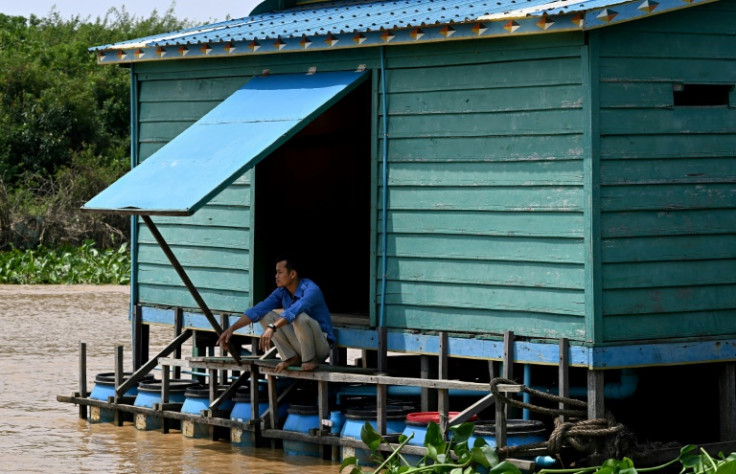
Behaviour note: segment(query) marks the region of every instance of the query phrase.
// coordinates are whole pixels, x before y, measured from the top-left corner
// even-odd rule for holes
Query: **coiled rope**
[[[557,417],[561,415],[572,418],[568,421],[562,422],[559,418],[555,418],[555,427],[547,441],[536,443],[498,448],[499,454],[504,455],[541,448],[546,448],[551,454],[560,454],[563,445],[568,445],[581,452],[594,453],[601,445],[601,441],[610,438],[607,450],[617,457],[628,447],[627,441],[630,436],[624,425],[616,422],[612,415],[607,413],[606,417],[589,420],[583,418],[587,416],[587,402],[580,400],[556,395],[533,389],[508,379],[502,378],[494,378],[490,383],[491,390],[497,403],[503,403],[535,412]],[[500,384],[518,386],[517,391],[527,393],[531,396],[573,407],[583,408],[584,410],[549,408],[527,403],[510,397],[497,389]]]

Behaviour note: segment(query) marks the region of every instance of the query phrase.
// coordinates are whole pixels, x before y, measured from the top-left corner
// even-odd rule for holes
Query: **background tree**
[[[104,18],[84,19],[77,17],[64,19],[54,10],[45,18],[0,15],[0,247],[34,248],[39,245],[47,246],[76,245],[90,238],[103,248],[127,238],[129,218],[79,213],[81,205],[129,169],[130,132],[129,127],[129,74],[127,69],[116,66],[99,66],[88,47],[190,27],[188,21],[175,19],[172,5],[162,17],[155,11],[146,19],[133,17],[124,9],[111,8]]]

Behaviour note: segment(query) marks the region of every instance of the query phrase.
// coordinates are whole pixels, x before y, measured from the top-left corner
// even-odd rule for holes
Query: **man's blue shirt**
[[[305,278],[301,278],[293,296],[286,288],[281,287],[277,288],[265,299],[251,308],[247,309],[244,313],[252,322],[257,322],[265,315],[275,309],[283,308],[284,312],[280,315],[290,323],[294,322],[296,316],[304,312],[318,322],[323,332],[327,334],[327,339],[331,345],[334,341],[334,336],[330,313],[320,289],[314,282]]]

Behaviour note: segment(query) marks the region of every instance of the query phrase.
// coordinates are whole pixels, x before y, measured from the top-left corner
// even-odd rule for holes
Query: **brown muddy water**
[[[127,318],[129,295],[127,286],[26,286],[0,285],[0,472],[67,473],[101,472],[120,473],[154,472],[171,473],[318,473],[337,472],[339,464],[314,458],[285,456],[281,450],[232,447],[227,441],[196,440],[183,437],[177,430],[165,435],[157,431],[139,431],[130,423],[118,428],[110,424],[92,424],[78,418],[78,409],[75,405],[57,402],[56,394],[71,395],[78,387],[79,342],[87,343],[87,369],[88,391],[93,388],[95,374],[114,371],[114,346],[125,345],[125,370],[130,370],[130,324]],[[151,327],[151,353],[170,342],[173,330],[168,327]]]

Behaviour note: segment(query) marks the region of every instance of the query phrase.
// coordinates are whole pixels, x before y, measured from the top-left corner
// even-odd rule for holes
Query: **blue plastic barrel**
[[[291,405],[288,409],[288,414],[282,430],[309,434],[311,430],[315,430],[320,428],[320,421],[317,406],[307,405]],[[321,457],[320,444],[290,440],[283,440],[283,447],[285,455],[300,456],[306,456]]]
[[[510,419],[506,423],[507,431],[507,446],[517,446],[547,441],[546,429],[542,421],[536,420]],[[495,423],[477,423],[473,434],[468,441],[469,446],[473,446],[476,438],[482,438],[492,447],[496,448],[495,429]]]
[[[377,412],[376,408],[355,408],[346,410],[345,421],[339,436],[344,439],[361,439],[361,431],[367,421],[375,429],[377,429]],[[401,434],[405,428],[405,419],[411,408],[401,406],[386,406],[386,435]],[[349,455],[354,455],[359,461],[361,466],[368,466],[372,465],[370,458],[371,450],[344,447],[342,451],[343,458]]]
[[[115,376],[114,372],[98,373],[95,378],[95,385],[92,391],[89,395],[90,399],[106,401],[111,397],[115,397]],[[100,408],[93,407],[89,421],[92,423],[103,422],[113,422],[114,418],[114,411],[110,409],[99,407]],[[124,396],[135,397],[138,393],[137,386],[133,386],[125,392]],[[146,382],[154,381],[154,376],[148,373],[142,380]],[[123,372],[124,382],[134,373],[132,372]]]
[[[91,399],[107,401],[109,397],[115,397],[115,376],[114,372],[98,373],[95,378],[95,385],[89,397]],[[138,393],[137,386],[133,386],[125,392],[124,396],[136,396]],[[141,381],[149,383],[154,381],[154,376],[150,374],[145,376]],[[123,381],[126,381],[134,372],[123,372]]]
[[[161,403],[161,381],[154,381],[152,382],[140,383],[138,386],[138,394],[133,405],[138,406],[152,408],[154,404]],[[196,381],[183,379],[169,379],[169,402],[176,403],[183,403],[185,400],[185,393],[187,388],[196,385],[200,385]]]
[[[185,400],[182,407],[181,412],[186,413],[200,415],[203,410],[209,410],[209,406],[210,402],[209,397],[209,387],[207,386],[196,385],[187,388],[185,391]],[[222,402],[218,408],[218,410],[229,412],[233,407],[234,403],[232,399],[227,399]],[[223,394],[228,387],[226,386],[219,386],[217,389],[217,397]]]

